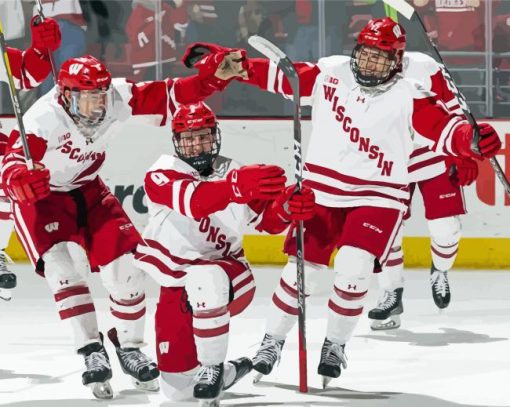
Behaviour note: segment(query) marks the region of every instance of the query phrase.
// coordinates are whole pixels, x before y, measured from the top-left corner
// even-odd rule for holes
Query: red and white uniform
[[[109,191],[101,186],[102,182],[98,178],[98,173],[106,158],[106,148],[112,136],[117,133],[123,122],[133,116],[143,116],[143,120],[154,125],[163,125],[171,116],[179,103],[187,103],[200,100],[212,93],[214,89],[204,86],[197,76],[187,78],[134,84],[122,79],[115,79],[112,83],[112,101],[109,106],[107,118],[97,129],[92,142],[88,142],[58,100],[56,88],[47,93],[32,106],[24,116],[24,123],[32,156],[35,162],[39,162],[49,169],[52,194],[48,199],[59,199],[58,193],[75,191],[80,188],[87,188],[87,184],[94,182],[100,190]],[[54,244],[65,239],[61,234],[36,232],[36,223],[45,225],[59,220],[59,216],[64,217],[65,213],[46,213],[36,211],[37,205],[45,205],[43,200],[34,205],[24,205],[14,202],[14,208],[17,231],[32,262],[36,264],[41,255]],[[15,131],[11,136],[3,166],[3,182],[9,184],[10,168],[25,163],[19,136]],[[107,256],[97,256],[103,260],[97,264],[91,264],[93,268],[113,259],[126,252],[126,248],[122,244],[118,253],[111,253]],[[136,246],[137,234],[131,224],[131,237],[130,250]],[[118,211],[122,219],[127,219],[118,202],[113,211]],[[73,240],[80,244],[84,240],[71,233],[67,240]],[[105,245],[97,245],[97,251],[103,251]],[[122,236],[126,233],[125,229],[119,232]]]
[[[135,264],[149,274],[162,285],[156,318],[156,337],[158,364],[161,371],[173,373],[190,371],[199,365],[198,359],[203,364],[222,362],[226,351],[230,317],[241,312],[250,304],[255,292],[255,283],[252,273],[243,253],[242,242],[243,231],[249,224],[254,225],[260,230],[281,231],[288,224],[275,220],[269,221],[265,211],[267,201],[253,201],[248,204],[229,203],[226,208],[214,211],[207,217],[195,218],[193,211],[194,205],[208,205],[208,199],[203,202],[191,202],[198,199],[193,192],[204,182],[224,180],[230,170],[239,168],[239,164],[220,155],[214,160],[212,175],[201,178],[196,170],[176,156],[163,155],[148,171],[145,181],[149,212],[149,221],[135,255]],[[218,311],[208,311],[221,295],[225,295],[228,308]],[[210,275],[218,271],[226,277],[223,283]],[[193,288],[199,281],[206,285],[199,293]],[[201,314],[203,310],[211,313]]]
[[[456,126],[462,122],[462,118],[450,114],[433,100],[433,95],[417,83],[404,78],[378,87],[372,90],[360,87],[356,82],[349,68],[349,61],[342,57],[333,56],[319,60],[318,64],[304,63],[295,64],[300,76],[302,104],[312,105],[312,134],[306,158],[304,177],[315,192],[317,201],[321,205],[332,207],[375,206],[404,210],[409,193],[407,187],[410,181],[407,169],[410,156],[416,144],[429,145],[438,153],[451,153],[451,135]],[[290,94],[290,87],[277,66],[269,61],[254,59],[253,64],[255,72],[252,82],[269,91]],[[389,109],[381,109],[382,104]],[[398,105],[399,109],[389,108]]]

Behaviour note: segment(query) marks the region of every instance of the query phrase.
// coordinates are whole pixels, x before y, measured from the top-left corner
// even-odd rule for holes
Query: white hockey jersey
[[[133,116],[137,116],[145,123],[159,126],[164,124],[180,103],[199,102],[214,91],[211,87],[201,87],[201,79],[196,76],[182,79],[159,81],[134,84],[123,79],[113,79],[112,84],[112,101],[109,105],[106,118],[97,128],[92,138],[88,139],[83,135],[77,125],[60,104],[56,87],[41,98],[24,114],[24,124],[33,160],[41,163],[50,170],[50,183],[52,191],[69,191],[81,186],[97,177],[98,173],[106,158],[106,148],[112,137],[116,135],[125,121]],[[25,162],[19,135],[15,132],[10,138],[3,164],[2,172],[4,180],[8,177],[9,168]]]
[[[232,257],[243,261],[244,255],[242,245],[243,231],[258,221],[259,214],[248,205],[231,203],[223,210],[218,211],[200,219],[195,219],[191,212],[191,198],[195,189],[200,182],[223,180],[230,170],[239,168],[239,164],[233,160],[220,156],[215,160],[213,173],[206,178],[200,177],[196,170],[176,156],[163,155],[149,168],[145,183],[146,189],[164,187],[157,193],[166,195],[166,204],[160,204],[152,201],[148,192],[149,222],[142,235],[143,243],[138,246],[135,256],[136,265],[148,273],[163,286],[182,286],[186,267],[192,264],[205,264],[209,260]]]
[[[321,59],[317,64],[305,63],[295,64],[300,76],[302,103],[312,105],[312,131],[304,168],[305,183],[315,190],[317,203],[331,207],[377,206],[405,210],[409,194],[408,185],[411,181],[408,172],[410,156],[417,145],[430,146],[438,153],[451,153],[451,138],[455,129],[462,121],[461,117],[450,114],[443,106],[436,104],[433,95],[419,83],[397,75],[396,79],[372,89],[359,87],[350,69],[349,60],[339,55]],[[291,95],[290,85],[276,65],[266,60],[252,59],[254,74],[248,81],[270,91]]]

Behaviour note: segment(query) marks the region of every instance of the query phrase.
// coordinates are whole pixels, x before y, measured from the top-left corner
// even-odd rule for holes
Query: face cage
[[[194,168],[200,173],[206,172],[211,169],[214,161],[218,155],[221,147],[221,132],[217,124],[212,130],[213,137],[212,148],[211,152],[202,152],[196,156],[190,156],[185,154],[185,148],[179,145],[180,137],[180,133],[174,133],[173,140],[175,151],[178,157],[185,162]]]
[[[113,105],[112,90],[110,88],[106,90],[100,90],[86,91],[72,90],[71,92],[69,104],[69,110],[71,114],[79,123],[81,125],[87,128],[92,128],[97,127],[104,121],[108,113],[112,112]],[[98,106],[94,109],[88,115],[80,111],[80,102],[96,103]],[[100,106],[100,98],[106,98],[102,106]],[[88,101],[82,99],[89,99]]]
[[[389,58],[385,56],[385,62],[382,64],[376,64],[376,72],[386,73],[380,77],[373,74],[366,74],[362,73],[362,70],[359,65],[359,61],[358,52],[359,54],[365,45],[358,44],[352,52],[350,64],[351,70],[356,80],[361,86],[372,87],[380,85],[388,81],[399,71],[397,57],[396,53],[391,53],[375,48],[378,52],[374,55],[379,56],[383,54],[381,53],[389,54]]]

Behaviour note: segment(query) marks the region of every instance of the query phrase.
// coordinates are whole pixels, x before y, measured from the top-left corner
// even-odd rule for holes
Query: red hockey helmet
[[[351,60],[351,69],[359,85],[373,87],[388,81],[398,72],[402,71],[402,59],[406,44],[406,34],[404,28],[389,17],[373,19],[362,29],[358,36],[356,47],[354,49]]]
[[[79,58],[72,58],[64,62],[59,72],[57,83],[64,106],[68,112],[79,125],[81,129],[87,128],[87,137],[92,138],[92,130],[101,124],[105,119],[108,112],[111,108],[113,103],[112,93],[110,87],[112,79],[109,71],[103,63],[91,55],[87,55]]]
[[[221,144],[221,133],[217,125],[215,113],[208,106],[203,103],[196,103],[198,104],[183,105],[176,111],[172,120],[173,140],[176,153],[178,157],[189,164],[203,175],[208,176],[212,170],[212,164],[218,155]]]

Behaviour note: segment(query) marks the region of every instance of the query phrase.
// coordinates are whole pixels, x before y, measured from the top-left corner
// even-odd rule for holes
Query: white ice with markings
[[[297,390],[298,375],[297,332],[292,331],[284,347],[281,364],[257,385],[253,385],[251,375],[226,393],[221,404],[244,407],[269,406],[430,407],[491,406],[510,406],[510,271],[455,271],[450,273],[452,304],[440,314],[431,299],[427,270],[406,272],[407,284],[404,293],[404,311],[401,329],[385,332],[371,332],[365,313],[346,349],[349,367],[323,391],[316,370],[326,325],[326,301],[331,289],[332,271],[322,277],[320,291],[308,303],[307,337],[310,393],[301,395]],[[197,406],[197,402],[181,403],[168,403],[162,394],[149,394],[133,389],[130,379],[122,373],[112,344],[106,344],[115,371],[111,383],[115,394],[113,400],[101,401],[93,400],[91,392],[81,384],[83,358],[74,353],[69,324],[60,321],[49,291],[43,279],[35,275],[28,266],[13,266],[18,275],[19,287],[14,290],[12,301],[0,301],[0,405],[16,407],[79,407],[105,405],[117,406]],[[272,291],[278,281],[280,268],[254,268],[258,288],[256,300],[245,313],[231,320],[229,357],[253,356],[263,335]],[[99,298],[96,303],[101,331],[106,332],[111,326],[105,293],[96,275],[91,285],[93,294]],[[157,288],[151,284],[149,290],[147,334],[148,352],[154,358],[153,316],[157,300]],[[370,307],[376,303],[375,281],[369,300]]]

